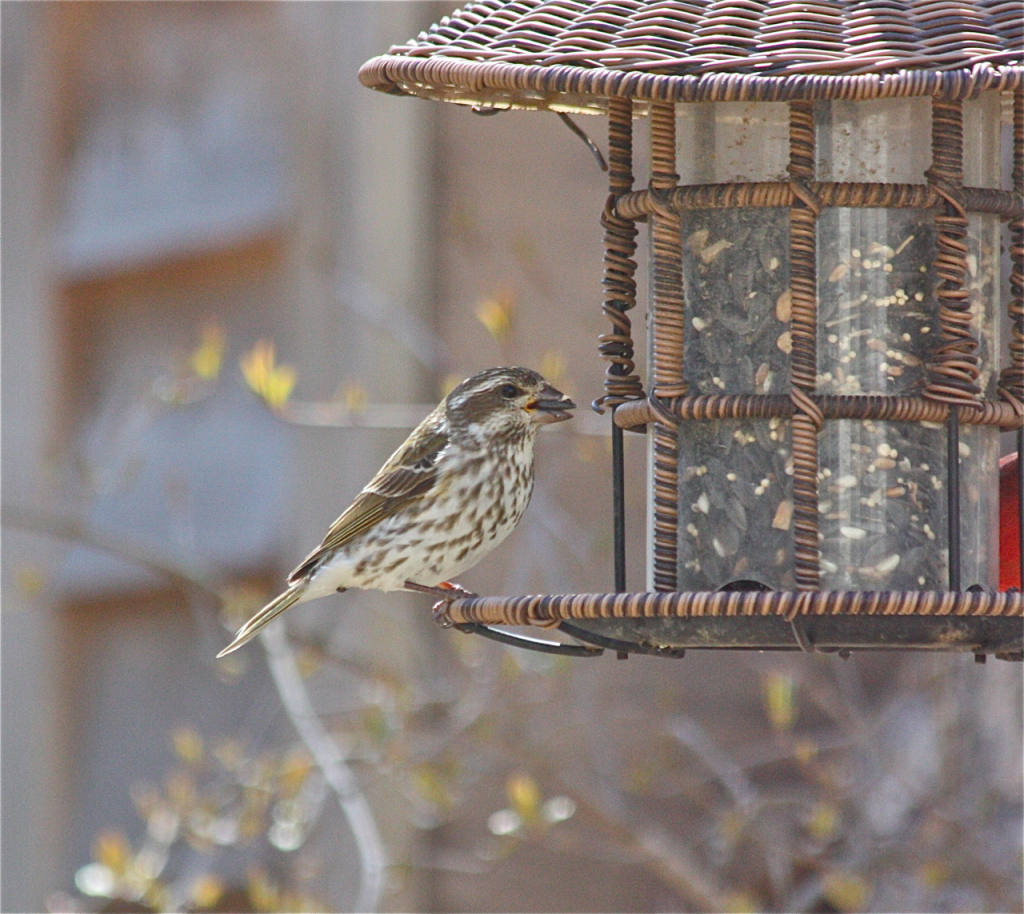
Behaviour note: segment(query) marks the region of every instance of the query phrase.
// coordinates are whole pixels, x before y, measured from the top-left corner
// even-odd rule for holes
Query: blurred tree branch
[[[299,737],[305,744],[334,794],[348,823],[359,852],[361,875],[360,889],[353,907],[354,911],[374,911],[380,906],[387,862],[373,813],[337,744],[326,732],[312,706],[304,683],[282,629],[279,625],[268,627],[261,636],[270,668],[286,711]],[[124,538],[91,530],[82,519],[41,512],[12,505],[2,505],[0,520],[4,525],[93,547],[132,561],[160,575],[185,594],[199,593],[221,604],[224,600],[217,588],[188,571]]]

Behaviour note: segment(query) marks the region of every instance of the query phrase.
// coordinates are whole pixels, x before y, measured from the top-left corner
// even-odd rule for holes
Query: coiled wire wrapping
[[[675,104],[653,102],[650,113],[651,147],[651,174],[650,191],[654,200],[654,212],[651,217],[652,257],[652,302],[651,313],[653,398],[686,396],[687,385],[683,377],[683,359],[685,314],[682,281],[682,239],[679,213],[667,201],[667,193],[679,183],[674,164],[676,157]],[[652,580],[655,591],[676,591],[678,584],[678,534],[679,512],[677,423],[659,414],[653,428],[653,457]]]
[[[1024,598],[1019,592],[877,591],[732,591],[728,592],[655,592],[608,594],[583,594],[464,598],[452,600],[445,609],[454,624],[473,623],[556,627],[561,620],[590,620],[613,619],[779,616],[789,619],[800,616],[854,615],[877,616],[914,615],[1024,617]]]
[[[697,420],[791,418],[796,410],[792,397],[784,395],[760,395],[706,394],[659,401],[657,413],[648,400],[622,404],[616,411],[615,422],[622,429],[636,429],[660,417],[670,417],[678,421]],[[925,400],[919,397],[875,395],[814,395],[808,398],[817,405],[823,419],[870,419],[915,422],[920,421],[945,422],[952,406],[943,402]],[[960,424],[996,425],[1005,430],[1021,428],[1023,410],[1020,401],[1004,401],[983,400],[958,408]]]
[[[594,401],[593,407],[598,411],[644,397],[642,383],[635,369],[631,322],[627,313],[636,306],[635,256],[637,231],[635,219],[617,214],[616,203],[633,189],[632,158],[632,100],[615,98],[609,100],[609,153],[608,157],[609,195],[601,220],[604,231],[604,272],[602,281],[605,293],[601,311],[612,323],[612,331],[599,336],[599,354],[609,362],[605,378],[605,395]]]
[[[805,186],[817,199],[821,207],[859,207],[934,209],[944,204],[944,199],[934,187],[924,184],[808,181]],[[677,186],[667,194],[666,203],[678,210],[692,208],[789,207],[796,198],[792,182],[747,182],[743,183],[721,183]],[[963,187],[964,205],[968,211],[993,214],[1006,218],[1015,216],[1021,209],[1021,191],[1010,192],[989,188]],[[616,215],[628,219],[642,218],[655,211],[651,192],[645,188],[617,198],[615,209]]]
[[[964,287],[968,249],[966,241],[968,223],[963,190],[963,118],[961,101],[932,99],[932,165],[925,173],[928,183],[945,201],[944,210],[935,215],[937,258],[933,266],[940,280],[936,291],[939,307],[939,322],[942,341],[926,362],[928,380],[924,394],[925,398],[960,404],[975,402],[982,392],[977,383],[980,370],[977,340],[971,330],[971,293]]]
[[[817,384],[817,305],[816,227],[821,205],[810,187],[815,167],[814,120],[812,103],[805,101],[790,102],[790,159],[788,170],[794,200],[790,207],[790,273],[792,349],[790,363],[791,397],[794,407],[790,428],[793,465],[794,574],[798,591],[817,590],[819,581],[818,438],[823,416],[811,398]]]

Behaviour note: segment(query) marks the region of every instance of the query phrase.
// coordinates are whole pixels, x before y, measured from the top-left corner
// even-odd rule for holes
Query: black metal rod
[[[638,641],[629,641],[600,634],[562,620],[559,624],[559,630],[573,637],[604,649],[615,650],[620,659],[631,653],[652,655],[680,659],[685,656],[686,648],[670,646],[661,646],[648,644]]]
[[[614,579],[615,592],[626,592],[625,513],[624,498],[624,467],[623,430],[614,423],[614,408],[611,415],[612,464]]]
[[[579,644],[567,644],[538,639],[511,633],[477,623],[461,623],[455,625],[456,630],[469,634],[476,634],[509,646],[545,653],[576,657],[591,656],[600,656],[603,652],[603,648]]]
[[[947,478],[949,591],[960,591],[961,585],[960,495],[959,452],[959,410],[954,404],[949,411],[947,426]]]
[[[1021,589],[1024,590],[1024,458],[1024,425],[1017,430],[1017,516],[1019,537],[1018,546],[1019,577]]]
[[[587,134],[587,133],[574,122],[569,115],[563,112],[555,112],[558,116],[569,129],[588,147],[595,159],[600,169],[604,172],[608,172],[608,165],[600,149],[597,145]]]

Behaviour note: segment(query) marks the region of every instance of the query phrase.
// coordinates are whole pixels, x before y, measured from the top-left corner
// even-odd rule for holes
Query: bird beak
[[[545,424],[563,421],[571,418],[570,410],[576,408],[576,404],[572,400],[550,385],[546,385],[540,392],[538,398],[526,406],[533,420],[538,423]]]

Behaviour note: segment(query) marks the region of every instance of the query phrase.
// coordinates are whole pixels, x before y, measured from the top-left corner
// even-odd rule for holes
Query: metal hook
[[[564,112],[556,112],[557,115],[576,136],[579,137],[590,150],[602,171],[607,172],[608,168],[607,162],[595,142]]]
[[[804,621],[801,616],[793,615],[789,620],[795,639],[801,650],[806,653],[815,653],[815,647],[803,626]]]

